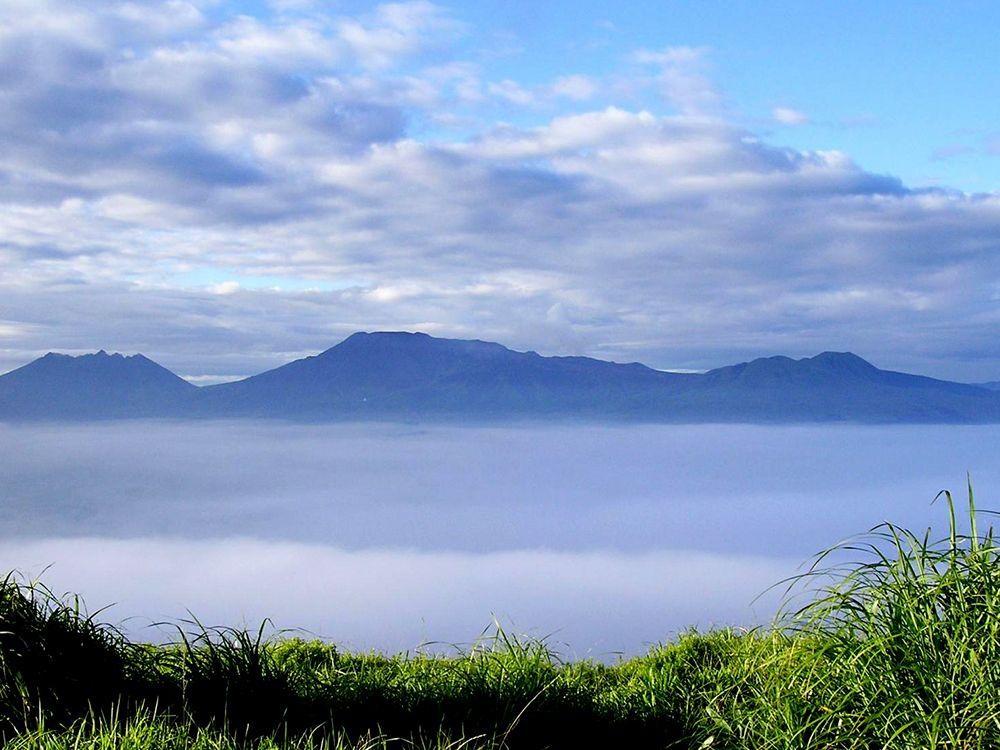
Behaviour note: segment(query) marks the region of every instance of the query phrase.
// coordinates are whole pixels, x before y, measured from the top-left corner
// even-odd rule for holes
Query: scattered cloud
[[[716,114],[722,105],[722,97],[709,74],[709,49],[705,47],[672,46],[657,50],[640,49],[633,53],[632,58],[635,63],[654,70],[655,82],[663,98],[682,113],[689,115]]]
[[[582,75],[569,75],[558,78],[551,84],[550,89],[553,95],[577,101],[586,101],[594,97],[599,89],[599,84],[590,77]]]
[[[672,46],[657,50],[640,49],[636,51],[633,56],[636,62],[643,64],[651,64],[660,66],[701,64],[709,51],[706,47]]]
[[[535,97],[533,93],[512,80],[506,79],[488,86],[489,93],[502,99],[510,103],[522,106],[530,105],[535,102]]]
[[[369,18],[343,20],[337,26],[337,37],[348,45],[349,50],[365,67],[379,69],[390,67],[401,58],[415,53],[431,44],[441,43],[462,33],[465,27],[441,7],[425,0],[404,1],[380,4]]]
[[[236,281],[230,280],[209,286],[209,290],[215,294],[222,295],[234,294],[240,290],[240,284]]]
[[[561,76],[547,84],[530,87],[525,87],[510,79],[506,79],[487,85],[488,94],[507,104],[529,108],[550,109],[566,101],[581,103],[592,101],[602,90],[603,86],[601,81],[589,76],[576,74]]]
[[[782,125],[795,126],[809,124],[810,118],[804,113],[798,110],[787,107],[775,107],[772,111],[772,116],[775,121]]]

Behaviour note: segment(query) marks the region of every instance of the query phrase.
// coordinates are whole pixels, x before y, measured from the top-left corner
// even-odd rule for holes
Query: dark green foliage
[[[964,749],[1000,747],[1000,551],[991,528],[981,533],[970,490],[968,530],[960,530],[951,496],[945,495],[950,513],[949,534],[938,540],[886,524],[860,540],[824,552],[795,586],[806,593],[802,607],[784,612],[771,630],[689,633],[640,657],[609,666],[590,662],[562,663],[543,643],[515,638],[499,630],[464,653],[453,656],[346,654],[325,643],[201,625],[195,622],[176,644],[160,647],[133,645],[80,610],[77,600],[59,601],[45,589],[7,577],[0,587],[0,721],[12,747],[120,749],[353,748],[583,748],[587,747],[781,749]]]
[[[23,582],[11,574],[0,580],[0,733],[30,725],[42,714],[60,720],[76,717],[94,707],[109,705],[123,695],[139,697],[147,692],[146,664],[138,649],[130,644],[114,628],[99,623],[84,611],[78,598],[62,601],[39,582]]]

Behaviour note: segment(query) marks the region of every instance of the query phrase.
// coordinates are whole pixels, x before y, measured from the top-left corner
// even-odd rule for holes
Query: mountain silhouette
[[[109,354],[102,350],[96,353],[78,356],[50,353],[22,367],[0,376],[0,418],[37,418],[98,419],[169,414],[173,412],[183,412],[199,389],[143,355],[124,356],[120,354]]]
[[[543,357],[533,352],[516,352],[493,342],[434,338],[424,333],[357,333],[319,355],[302,359],[244,380],[205,388],[201,406],[204,413],[305,418],[438,415],[444,417],[542,416],[556,414],[601,414],[613,406],[641,412],[644,393],[666,388],[683,377],[659,372],[639,364],[624,365],[582,357]]]
[[[825,352],[813,357],[795,360],[787,357],[771,357],[709,371],[704,377],[704,386],[688,405],[693,413],[713,409],[719,414],[738,421],[816,421],[843,420],[867,422],[1000,422],[1000,401],[995,393],[981,387],[881,369],[850,352]]]
[[[571,419],[634,422],[812,422],[817,421],[979,423],[1000,422],[1000,390],[884,370],[849,352],[826,352],[810,358],[768,357],[696,374],[665,373],[638,363],[622,364],[584,357],[547,357],[485,341],[436,338],[423,333],[377,332],[354,334],[328,350],[239,381],[197,388],[141,355],[128,357],[100,353],[78,357],[50,354],[0,378],[0,419],[94,419],[136,417],[203,418],[273,418],[303,421],[366,420],[436,420],[459,421]]]

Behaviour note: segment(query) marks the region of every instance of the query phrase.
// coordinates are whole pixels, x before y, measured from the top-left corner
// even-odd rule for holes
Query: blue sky
[[[1000,131],[999,7],[989,3],[630,2],[612,8],[596,2],[326,3],[309,0],[0,0],[0,372],[50,349],[141,351],[177,371],[204,379],[245,374],[328,347],[354,330],[399,329],[498,340],[517,348],[643,361],[662,368],[702,369],[756,356],[850,349],[884,366],[967,380],[1000,379]]]
[[[1000,48],[995,37],[1000,26],[1000,5],[989,2],[872,2],[805,3],[801,2],[635,1],[624,3],[555,0],[545,3],[492,0],[446,4],[469,27],[457,46],[468,57],[479,61],[487,75],[538,87],[571,71],[596,78],[628,70],[627,62],[635,50],[683,46],[705,49],[706,64],[734,119],[782,144],[802,149],[838,149],[846,152],[868,170],[900,176],[910,186],[942,186],[968,191],[993,191],[1000,188],[1000,98],[990,93],[1000,91]],[[548,113],[511,110],[503,118],[522,124],[539,124]],[[809,121],[804,124],[775,122],[774,111],[777,107],[801,112]],[[654,94],[647,91],[630,101],[657,112],[666,109]],[[261,2],[240,4],[240,10],[274,18],[274,9]],[[371,3],[327,3],[342,12],[361,13]],[[587,105],[561,101],[560,110],[585,110]]]

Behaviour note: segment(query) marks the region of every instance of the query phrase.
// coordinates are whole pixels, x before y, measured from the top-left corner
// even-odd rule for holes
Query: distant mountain
[[[993,381],[989,382],[974,384],[980,387],[996,391],[1000,391],[1000,381]]]
[[[1000,396],[981,387],[880,369],[853,353],[824,352],[814,357],[795,360],[784,357],[771,357],[709,371],[704,377],[704,389],[687,404],[693,413],[711,409],[728,419],[762,421],[822,421],[837,420],[887,422],[1000,422]]]
[[[198,413],[213,415],[276,416],[308,419],[435,416],[440,418],[541,417],[555,415],[595,416],[615,413],[641,416],[651,395],[676,388],[687,376],[663,373],[639,364],[619,364],[582,357],[543,357],[534,352],[516,352],[493,342],[434,338],[424,333],[356,333],[327,351],[243,380],[204,388]]]
[[[120,354],[109,354],[103,351],[77,357],[51,353],[0,377],[0,418],[102,419],[168,415],[185,412],[199,389],[141,354],[127,357]]]
[[[826,352],[810,358],[769,357],[697,374],[664,373],[637,363],[621,364],[583,357],[543,357],[534,352],[517,352],[490,341],[438,339],[422,333],[357,333],[324,352],[236,382],[197,388],[139,354],[130,358],[102,353],[78,357],[50,354],[0,378],[0,419],[57,418],[88,419],[135,417],[212,418],[256,417],[311,421],[356,420],[500,420],[573,419],[662,422],[813,422],[817,421],[979,423],[1000,422],[1000,390],[879,369],[852,353]]]

